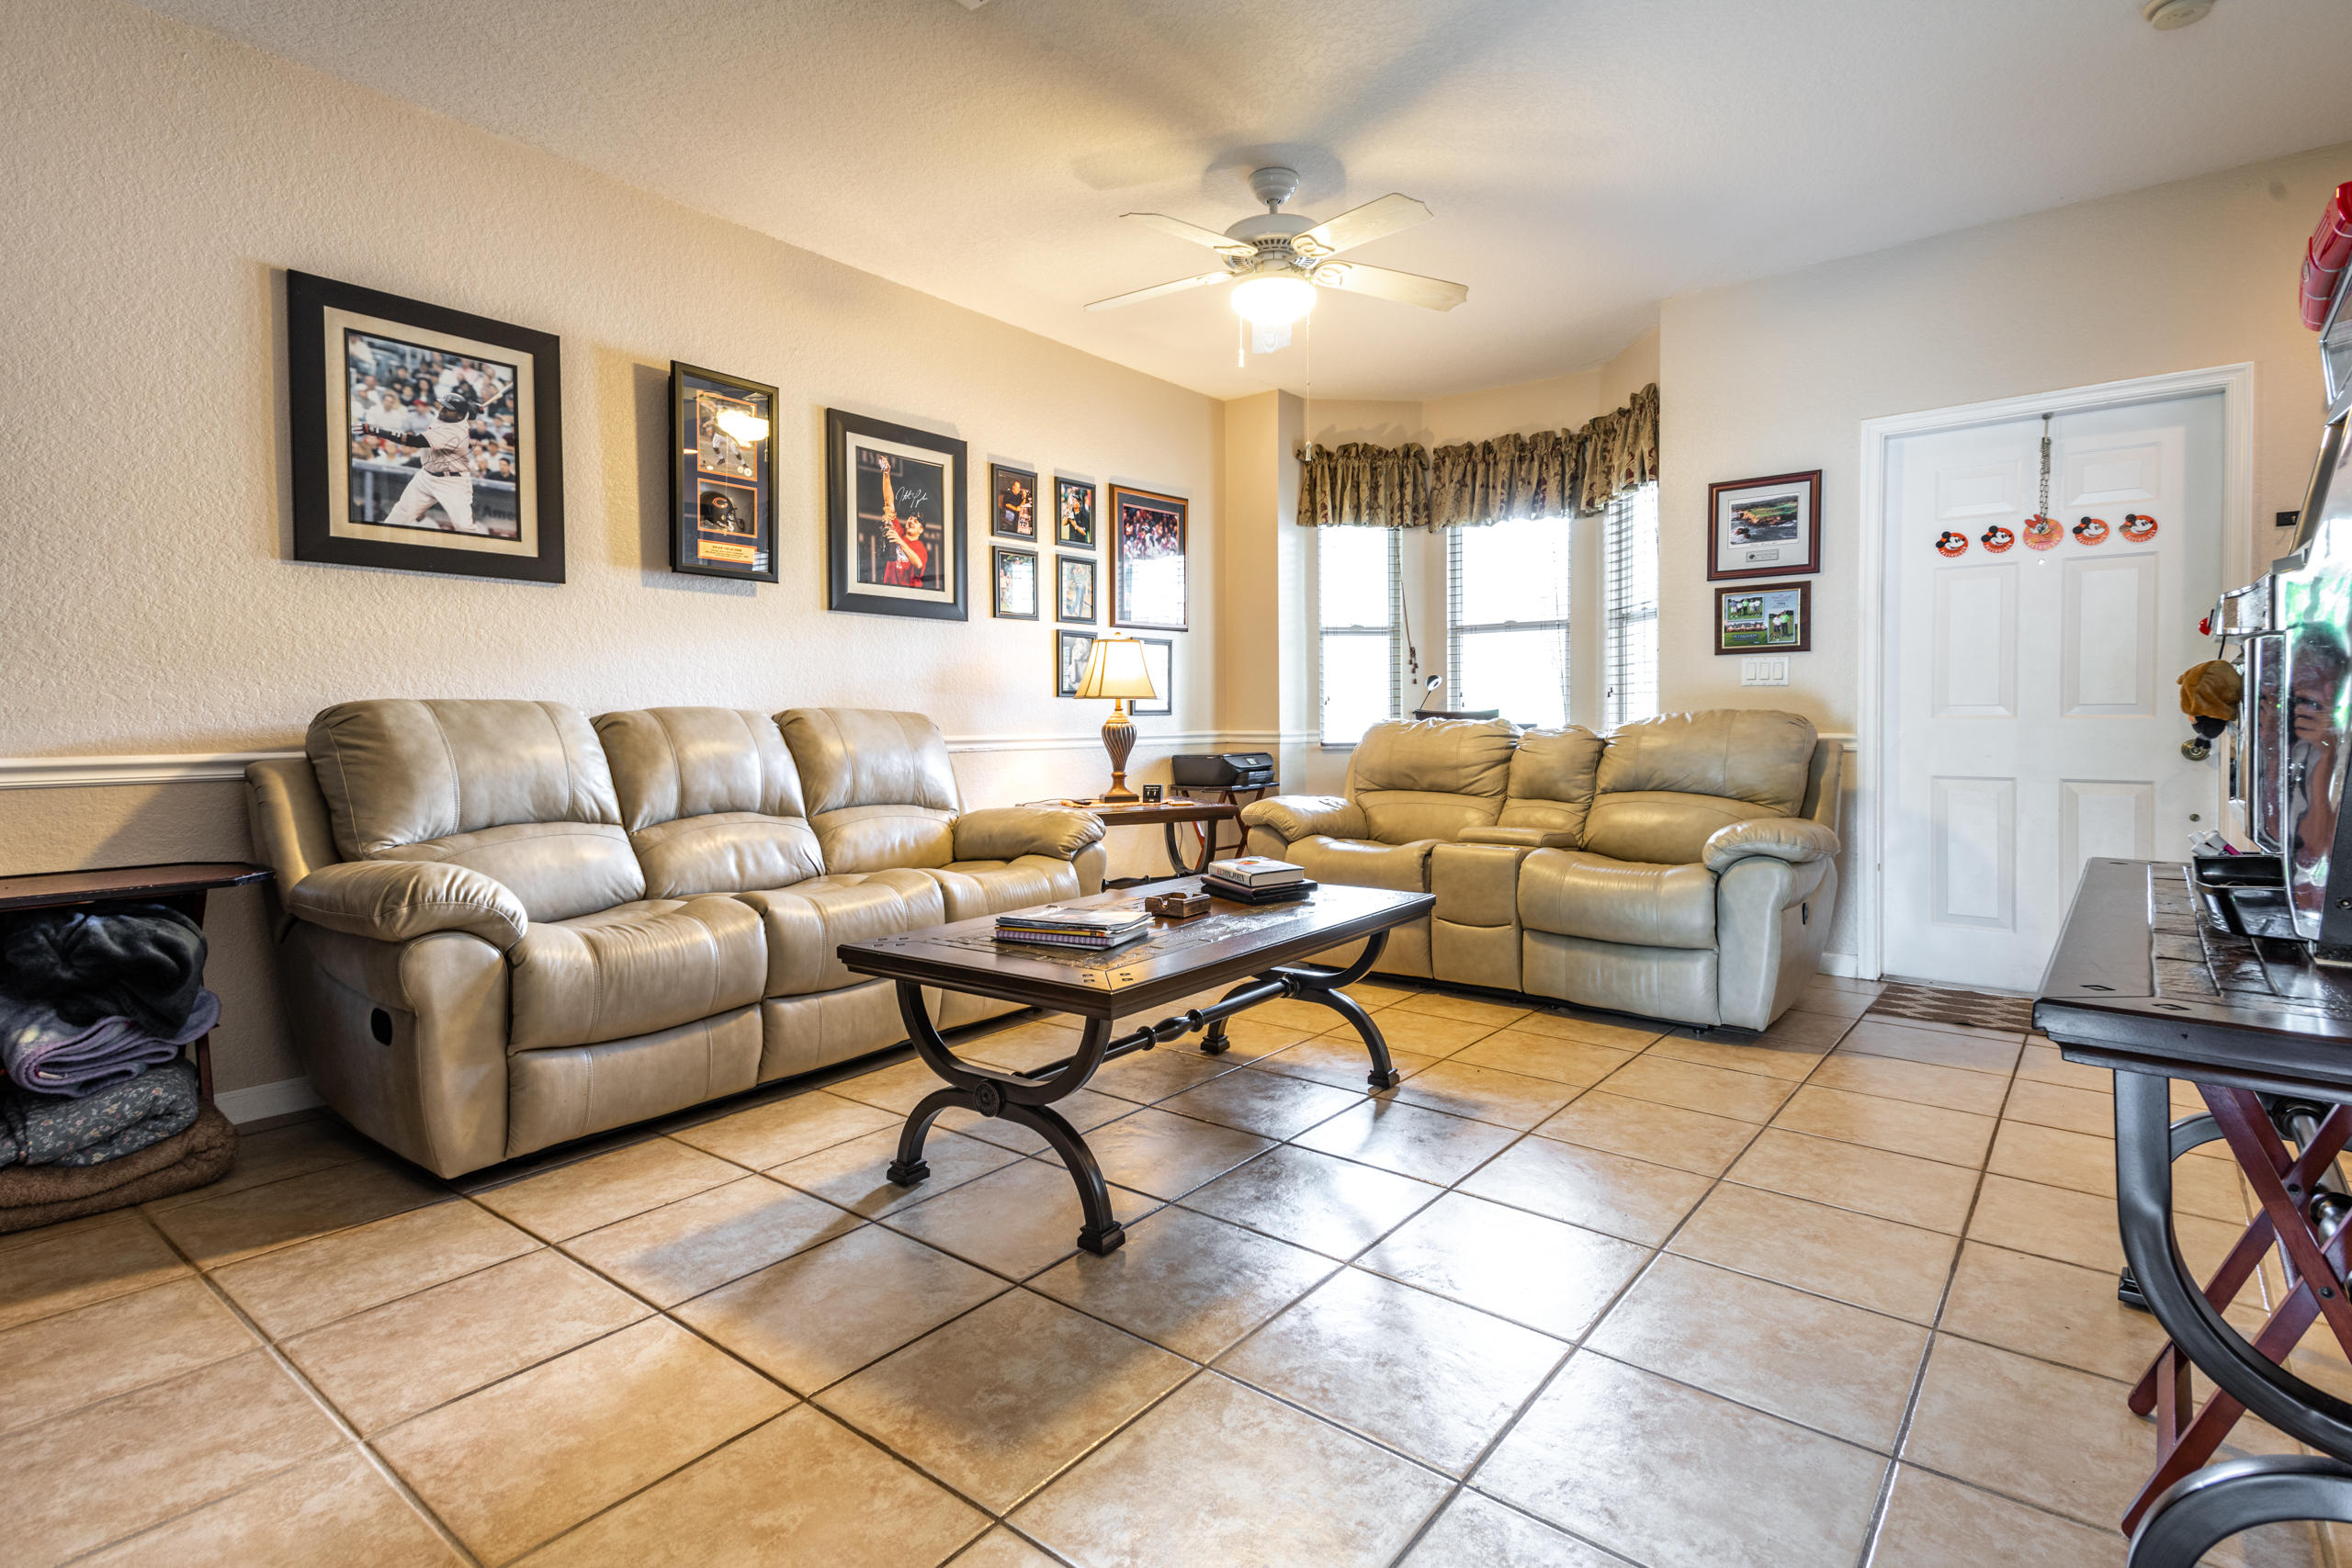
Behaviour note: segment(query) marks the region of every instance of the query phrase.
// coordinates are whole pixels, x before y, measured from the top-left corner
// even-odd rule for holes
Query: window
[[[1572,521],[1564,515],[1448,529],[1449,704],[1451,709],[1498,709],[1502,717],[1526,727],[1558,728],[1568,722]]]
[[[1658,531],[1657,488],[1654,482],[1616,497],[1603,512],[1603,603],[1605,680],[1604,721],[1609,730],[1657,713]]]
[[[1397,706],[1398,547],[1396,529],[1332,526],[1317,529],[1321,716],[1320,737],[1324,744],[1354,744],[1372,724],[1395,716]]]

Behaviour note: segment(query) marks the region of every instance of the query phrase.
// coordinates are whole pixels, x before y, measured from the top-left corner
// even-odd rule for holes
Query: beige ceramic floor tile
[[[1759,1568],[1817,1568],[1858,1560],[1886,1462],[1879,1456],[1589,1353],[1578,1353],[1474,1477],[1474,1485],[1654,1568],[1713,1568],[1735,1562]]]
[[[2116,1272],[2086,1269],[1969,1241],[1964,1247],[1939,1326],[1946,1332],[2114,1379],[2135,1382],[2166,1341],[2164,1331],[2149,1314],[2123,1306],[2116,1298]]]
[[[1197,1568],[1213,1563],[1313,1564],[1317,1568],[1384,1568],[1447,1495],[1442,1477],[1215,1373],[1202,1375],[1086,1459],[1017,1514],[1012,1522],[1069,1561],[1096,1568]]]
[[[1710,1180],[1692,1173],[1540,1137],[1526,1138],[1460,1185],[1463,1191],[1649,1247],[1660,1245],[1707,1192]]]
[[[2006,1075],[2013,1069],[2020,1055],[2021,1036],[1989,1039],[1894,1021],[1866,1021],[1857,1024],[1838,1044],[1838,1054],[1877,1055]]]
[[[1332,1010],[1319,1004],[1295,998],[1280,998],[1250,1008],[1247,1015],[1254,1021],[1284,1026],[1294,1026],[1317,1033],[1330,1030],[1334,1025],[1337,1016]]]
[[[1363,1102],[1367,1094],[1272,1072],[1232,1072],[1161,1102],[1160,1110],[1240,1130],[1279,1142]]]
[[[2127,1541],[2116,1529],[2097,1530],[1907,1465],[1899,1465],[1872,1560],[1872,1568],[2123,1568]]]
[[[1774,1127],[1764,1130],[1726,1175],[1728,1180],[1957,1235],[1964,1226],[1979,1179],[1973,1170],[1864,1145],[1815,1137]]]
[[[2111,1529],[2153,1468],[2151,1428],[2127,1409],[2128,1385],[1939,1334],[1934,1346],[1902,1457],[1946,1474],[2061,1513],[2092,1527]]]
[[[1819,1053],[1827,1051],[1853,1027],[1852,1020],[1815,1012],[1792,1010],[1784,1013],[1757,1037],[1757,1043],[1768,1043],[1781,1047],[1804,1047]]]
[[[1211,1359],[1310,1290],[1334,1269],[1329,1258],[1181,1207],[1170,1205],[1137,1223],[1121,1247],[1102,1258],[1080,1252],[1030,1282],[1032,1289],[1195,1360]]]
[[[2112,1200],[1999,1176],[1986,1176],[1967,1233],[1972,1239],[2111,1273],[2125,1263]],[[2245,1228],[2241,1225],[2177,1213],[2173,1228],[2183,1256],[2198,1279],[2209,1278]]]
[[[1217,1369],[1453,1475],[1463,1474],[1567,1351],[1563,1342],[1375,1274],[1345,1269],[1220,1359]]]
[[[89,1227],[57,1227],[51,1232],[37,1232],[22,1244],[0,1255],[0,1329],[149,1287],[193,1272],[142,1215],[134,1213],[106,1216],[108,1223]]]
[[[1250,1011],[1227,1019],[1226,1059],[1245,1063],[1300,1043],[1321,1032],[1321,1029],[1275,1023],[1258,1019]],[[1195,1032],[1168,1049],[1187,1049],[1198,1051],[1204,1033]]]
[[[1087,1141],[1109,1182],[1165,1200],[1182,1196],[1273,1145],[1269,1139],[1149,1107],[1089,1134]]]
[[[1872,998],[1815,982],[1809,982],[1793,1005],[1795,1010],[1839,1018],[1859,1019],[1868,1009]]]
[[[533,1568],[902,1568],[936,1563],[989,1525],[985,1516],[810,1406],[800,1405],[594,1518],[530,1558]]]
[[[813,1090],[680,1130],[673,1135],[681,1142],[746,1167],[763,1169],[786,1163],[881,1127],[899,1124],[904,1117],[822,1090]]]
[[[1578,1089],[1555,1080],[1465,1063],[1457,1058],[1443,1061],[1406,1081],[1393,1095],[1397,1101],[1525,1131],[1556,1112],[1579,1092]]]
[[[1996,1123],[1994,1118],[1809,1085],[1800,1089],[1775,1118],[1773,1124],[1802,1133],[1928,1158],[1973,1169],[1982,1166]]]
[[[669,1138],[654,1138],[477,1194],[478,1201],[533,1234],[553,1240],[567,1238],[740,1178],[741,1168]]]
[[[1102,1066],[1088,1081],[1091,1089],[1141,1104],[1154,1103],[1234,1071],[1245,1064],[1230,1053],[1210,1055],[1179,1045],[1134,1054]]]
[[[1465,1490],[1458,1495],[1405,1559],[1399,1568],[1618,1568],[1621,1561],[1476,1492]]]
[[[2113,1084],[2112,1070],[2066,1061],[2057,1047],[2036,1037],[2028,1041],[2017,1074],[2020,1079],[2045,1082],[2111,1095]]]
[[[768,1175],[870,1219],[944,1190],[1020,1158],[1014,1151],[933,1126],[927,1136],[922,1156],[931,1174],[923,1182],[904,1189],[888,1180],[887,1168],[895,1161],[900,1132],[894,1128],[879,1130],[772,1169]]]
[[[1399,998],[1395,1005],[1397,1010],[1459,1021],[1485,1024],[1489,1030],[1510,1026],[1531,1012],[1525,1007],[1431,991]]]
[[[1499,1026],[1407,1010],[1401,1005],[1374,1016],[1388,1049],[1441,1060],[1491,1036]],[[1326,1028],[1318,1038],[1364,1050],[1361,1036],[1350,1025],[1342,1022]]]
[[[1731,1070],[1747,1072],[1799,1082],[1811,1074],[1827,1050],[1827,1045],[1763,1034],[1745,1042],[1723,1035],[1699,1039],[1669,1032],[1648,1048],[1648,1055]]]
[[[560,1254],[541,1250],[293,1337],[283,1348],[318,1389],[363,1433],[375,1432],[633,1323],[650,1312],[643,1304]]]
[[[1717,1187],[1669,1244],[1673,1252],[1920,1324],[1933,1323],[1958,1244],[1952,1236],[1741,1186]]]
[[[922,1100],[947,1086],[927,1064],[916,1057],[876,1071],[827,1085],[827,1093],[887,1111],[903,1119]]]
[[[1049,1159],[1024,1159],[916,1204],[892,1211],[881,1222],[914,1238],[1012,1279],[1025,1279],[1077,1250],[1077,1235],[1085,1220],[1073,1179],[1058,1162]],[[1159,1206],[1157,1200],[1115,1186],[1110,1190],[1115,1217],[1129,1224]]]
[[[1518,1030],[1503,1030],[1494,1033],[1455,1054],[1450,1061],[1525,1075],[1579,1088],[1594,1084],[1632,1059],[1634,1053],[1566,1037],[1556,1037]]]
[[[331,1562],[337,1568],[457,1568],[460,1559],[385,1477],[355,1449],[345,1448],[316,1457],[81,1562],[90,1568],[313,1568]]]
[[[659,1306],[669,1306],[856,1228],[859,1218],[764,1176],[749,1176],[566,1241],[566,1251]]]
[[[1023,1290],[1007,1292],[820,1394],[819,1404],[992,1511],[1007,1510],[1187,1375],[1191,1363],[1102,1323]]]
[[[792,1396],[673,1324],[653,1317],[380,1434],[375,1446],[425,1502],[486,1564],[504,1562],[787,1407]]]
[[[956,1110],[944,1112],[934,1126],[1026,1155],[1044,1154],[1050,1146],[1043,1136],[1017,1122],[1001,1118],[985,1118],[973,1111]],[[1052,1109],[1082,1134],[1136,1111],[1136,1102],[1081,1089],[1052,1102]]]
[[[1057,1562],[1005,1526],[998,1526],[954,1559],[954,1568],[1059,1568]]]
[[[270,1335],[285,1337],[531,1251],[541,1243],[472,1201],[429,1206],[224,1267],[213,1278]]]
[[[1668,1254],[1645,1273],[1586,1341],[1587,1348],[1865,1447],[1891,1453],[1928,1343],[1927,1328]]]
[[[115,1540],[258,1481],[341,1442],[341,1434],[318,1404],[259,1348],[0,1438],[0,1474],[8,1477],[8,1523],[0,1545],[12,1563],[46,1564]]]
[[[1370,1087],[1371,1058],[1363,1043],[1352,1036],[1316,1036],[1286,1049],[1262,1057],[1251,1065],[1258,1069],[1305,1078],[1360,1093]],[[1408,1078],[1437,1063],[1437,1057],[1392,1047],[1390,1053],[1393,1068]]]
[[[305,1120],[256,1133],[241,1133],[230,1168],[217,1182],[152,1201],[144,1206],[152,1213],[222,1196],[254,1187],[362,1159],[385,1161],[388,1156],[374,1144],[329,1115],[322,1113]]]
[[[1603,1081],[1600,1087],[1609,1092],[1758,1123],[1769,1122],[1796,1087],[1790,1082],[1763,1075],[1726,1070],[1646,1053]]]
[[[1650,1250],[1625,1241],[1460,1193],[1449,1193],[1396,1231],[1358,1260],[1360,1266],[1564,1339],[1581,1336],[1651,1256]]]
[[[1442,1185],[1458,1180],[1521,1136],[1514,1130],[1392,1101],[1383,1097],[1321,1123],[1294,1140],[1295,1145]]]
[[[1012,1071],[1025,1071],[1071,1055],[1079,1047],[1083,1032],[1076,1024],[1046,1019],[1031,1019],[956,1043],[955,1054],[963,1058]]]
[[[1838,1054],[1825,1059],[1808,1082],[1837,1089],[1990,1116],[1998,1116],[2009,1084],[2000,1075],[1882,1056]]]
[[[1538,1010],[1515,1021],[1511,1027],[1516,1031],[1554,1037],[1577,1040],[1632,1053],[1638,1052],[1663,1034],[1667,1026],[1618,1016],[1603,1016],[1567,1010],[1553,1011]]]
[[[1352,1257],[1442,1195],[1442,1188],[1292,1145],[1273,1149],[1184,1198],[1183,1205],[1340,1259]]]
[[[881,1226],[867,1226],[734,1281],[673,1310],[673,1315],[803,1395],[822,1389],[1007,1289],[1005,1280]]]
[[[256,1339],[199,1280],[189,1277],[0,1331],[0,1432],[9,1431],[125,1392],[165,1380],[256,1348]]]
[[[452,1198],[447,1187],[401,1168],[371,1161],[355,1161],[150,1215],[159,1229],[200,1267],[214,1267]]]
[[[1711,1176],[1720,1175],[1759,1133],[1756,1124],[1593,1089],[1535,1128],[1539,1135]]]
[[[2112,1094],[2020,1078],[2014,1085],[2004,1113],[2007,1119],[2112,1139],[2115,1129]]]

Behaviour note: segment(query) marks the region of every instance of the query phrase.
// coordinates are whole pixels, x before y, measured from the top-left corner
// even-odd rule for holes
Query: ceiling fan
[[[1222,233],[1165,214],[1135,212],[1123,216],[1221,254],[1223,268],[1101,299],[1085,306],[1090,311],[1117,308],[1208,285],[1232,282],[1234,309],[1253,329],[1253,351],[1266,354],[1289,345],[1291,325],[1312,310],[1318,287],[1363,294],[1443,311],[1467,299],[1465,285],[1334,258],[1340,252],[1428,220],[1433,216],[1422,202],[1394,192],[1319,223],[1279,210],[1296,192],[1300,177],[1292,168],[1274,166],[1255,170],[1249,180],[1253,194],[1267,206],[1266,215],[1244,218]]]

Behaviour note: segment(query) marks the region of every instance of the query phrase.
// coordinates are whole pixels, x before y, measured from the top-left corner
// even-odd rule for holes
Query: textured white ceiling
[[[2352,138],[2352,6],[2342,0],[2222,0],[2208,21],[2167,34],[2144,25],[2132,0],[995,0],[974,11],[950,0],[149,0],[153,8],[551,152],[628,182],[1111,359],[1221,397],[1313,380],[1317,396],[1416,399],[1548,377],[1605,359],[1648,327],[1663,297]],[[1354,252],[1365,261],[1466,282],[1471,301],[1447,315],[1325,292],[1306,345],[1236,367],[1234,318],[1220,288],[1089,316],[1083,302],[1201,270],[1207,253],[1116,218],[1125,209],[1160,209],[1219,230],[1251,211],[1246,170],[1287,162],[1306,175],[1295,210],[1321,218],[1394,189],[1425,199],[1437,220]]]

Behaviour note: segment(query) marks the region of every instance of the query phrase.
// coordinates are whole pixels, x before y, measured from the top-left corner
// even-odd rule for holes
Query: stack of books
[[[1317,886],[1298,865],[1262,856],[1245,856],[1211,862],[1201,882],[1204,890],[1219,897],[1254,905],[1276,903],[1303,898]]]
[[[1152,929],[1152,916],[1138,907],[1083,908],[1054,905],[1009,912],[997,918],[994,932],[997,941],[1094,951],[1115,949],[1146,934]]]

